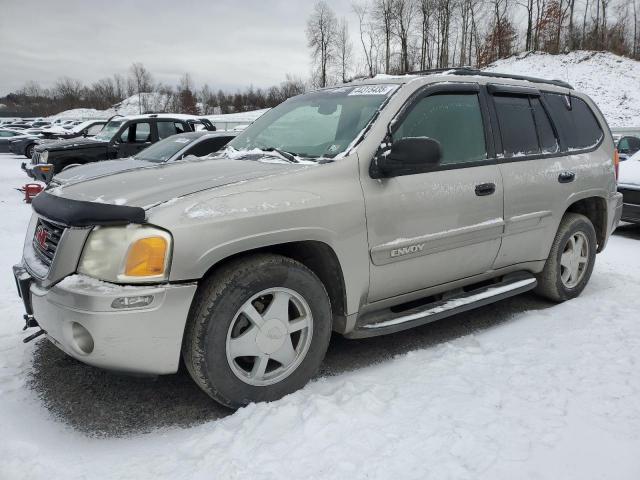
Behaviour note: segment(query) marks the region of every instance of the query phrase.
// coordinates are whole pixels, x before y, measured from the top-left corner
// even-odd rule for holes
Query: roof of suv
[[[154,118],[161,119],[191,120],[200,120],[200,117],[196,115],[178,114],[173,114],[160,113],[156,114],[148,114],[132,115],[120,116],[112,117],[112,120],[131,120],[154,119]]]
[[[458,68],[426,70],[397,75],[381,74],[368,78],[360,78],[349,83],[353,85],[382,83],[403,84],[420,78],[425,79],[431,76],[435,77],[458,77],[453,81],[463,81],[467,77],[474,78],[476,81],[481,79],[485,82],[490,81],[514,85],[520,85],[532,87],[532,83],[573,90],[573,86],[568,83],[561,80],[549,79],[545,79],[534,77],[483,71],[466,67]]]

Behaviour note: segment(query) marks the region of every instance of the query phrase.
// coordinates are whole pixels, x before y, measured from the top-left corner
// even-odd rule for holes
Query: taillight
[[[614,149],[614,159],[613,157],[615,174],[616,181],[618,180],[619,172],[619,167],[620,159],[619,154],[617,149]]]

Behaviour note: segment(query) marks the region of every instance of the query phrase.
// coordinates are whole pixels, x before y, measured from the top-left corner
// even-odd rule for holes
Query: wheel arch
[[[322,282],[326,290],[330,300],[333,318],[333,329],[342,333],[345,329],[347,310],[347,295],[343,269],[335,250],[327,243],[317,240],[300,240],[274,244],[237,252],[221,259],[209,267],[199,282],[201,282],[232,261],[252,255],[268,253],[285,256],[301,263],[311,270]]]
[[[607,227],[607,202],[605,198],[599,195],[592,195],[579,198],[574,198],[565,211],[565,214],[571,212],[581,214],[587,217],[593,225],[596,232],[597,248],[598,253],[603,249],[606,243]]]

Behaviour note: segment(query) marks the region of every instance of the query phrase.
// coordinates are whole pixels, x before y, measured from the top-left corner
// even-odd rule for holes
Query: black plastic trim
[[[145,210],[139,207],[124,206],[83,201],[64,198],[49,194],[45,191],[36,196],[32,202],[33,210],[39,215],[47,219],[67,226],[78,227],[85,227],[99,225],[121,225],[131,223],[142,224],[145,220]]]
[[[541,94],[539,89],[531,87],[518,86],[501,84],[487,84],[487,89],[490,94],[496,95],[500,95],[502,94],[507,95],[536,96],[540,96]]]

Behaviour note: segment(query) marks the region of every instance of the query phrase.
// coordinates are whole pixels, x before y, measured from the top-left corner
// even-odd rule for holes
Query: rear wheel
[[[567,213],[561,222],[543,271],[538,276],[538,285],[535,292],[553,301],[561,302],[578,296],[586,286],[591,275],[594,266],[597,244],[595,230],[590,220],[583,215],[574,213]]]
[[[276,255],[257,255],[232,262],[204,281],[199,290],[190,314],[183,344],[183,357],[188,370],[198,385],[214,399],[227,406],[235,408],[254,402],[275,400],[302,387],[317,371],[326,352],[331,332],[331,309],[328,296],[322,283],[308,268],[292,259]]]

